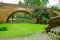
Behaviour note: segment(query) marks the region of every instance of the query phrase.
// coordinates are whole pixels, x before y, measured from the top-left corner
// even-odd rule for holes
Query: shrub
[[[6,31],[8,29],[5,27],[0,27],[0,31]]]
[[[46,8],[43,8],[39,7],[41,8],[36,8],[32,13],[32,17],[35,18],[36,18],[36,20],[36,24],[37,22],[38,21],[38,24],[41,23],[47,23],[48,19],[50,19],[52,11],[53,10],[50,10]],[[37,19],[38,19],[40,20],[38,20]],[[42,20],[42,21],[41,22],[41,20]]]

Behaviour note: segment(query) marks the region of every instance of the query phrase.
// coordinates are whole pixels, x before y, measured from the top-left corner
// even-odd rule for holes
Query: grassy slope
[[[21,37],[25,35],[29,35],[34,33],[37,32],[43,32],[44,31],[44,27],[47,25],[39,24],[0,24],[0,27],[7,27],[8,30],[6,31],[0,31],[0,37],[5,37],[3,38],[10,37],[14,37],[21,36]]]

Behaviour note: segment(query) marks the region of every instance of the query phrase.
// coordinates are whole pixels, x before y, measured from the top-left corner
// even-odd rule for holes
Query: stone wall
[[[49,32],[49,30],[55,27],[56,27],[60,26],[60,16],[55,16],[57,17],[53,17],[49,19],[47,27],[45,28],[46,32]]]

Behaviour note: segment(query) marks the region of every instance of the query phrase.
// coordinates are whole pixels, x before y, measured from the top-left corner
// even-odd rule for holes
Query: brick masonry
[[[30,8],[32,7],[20,5],[14,4],[4,3],[0,3],[0,23],[3,23],[7,21],[7,19],[9,16],[10,15],[14,12],[23,10],[24,11],[30,13],[32,13],[30,12],[34,9]]]

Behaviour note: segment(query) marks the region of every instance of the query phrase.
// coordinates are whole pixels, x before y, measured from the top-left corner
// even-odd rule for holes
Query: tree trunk
[[[38,24],[42,24],[42,19],[38,19],[37,17],[36,22]]]

